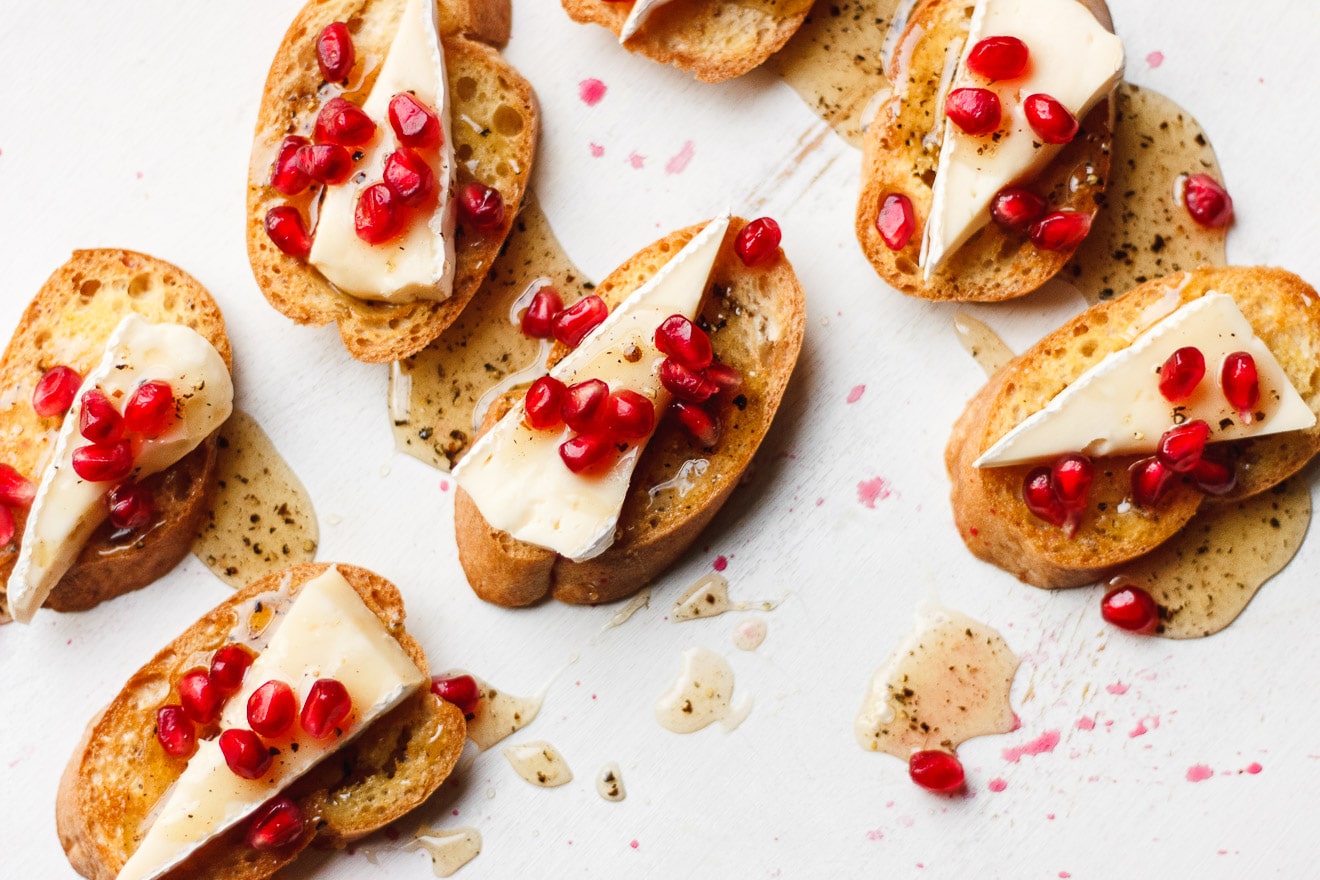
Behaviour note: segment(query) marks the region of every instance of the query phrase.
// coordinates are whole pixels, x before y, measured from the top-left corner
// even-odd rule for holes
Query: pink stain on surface
[[[629,844],[630,848],[635,849],[639,849],[639,841],[634,839]]]
[[[686,140],[679,152],[669,159],[665,167],[666,173],[672,175],[680,174],[686,169],[688,165],[694,157],[694,143],[690,140]]]
[[[1071,878],[1072,876],[1070,872],[1064,871],[1060,871],[1057,876],[1063,880],[1067,880],[1067,878]]]
[[[1247,773],[1252,775],[1259,774],[1263,768],[1261,764],[1257,762],[1253,762],[1244,769]]]
[[[874,829],[867,832],[866,835],[867,839],[871,841],[878,841],[884,838],[884,834],[882,830],[878,829]]]
[[[140,180],[144,178],[144,173],[141,171],[137,171],[136,174],[136,179]]]
[[[851,404],[856,403],[862,397],[865,392],[866,388],[865,384],[860,384],[853,387],[849,392],[846,399],[846,403]]]
[[[1105,689],[1108,693],[1116,695],[1125,695],[1129,690],[1131,685],[1123,683],[1121,682],[1115,682],[1106,686]]]
[[[627,158],[627,162],[635,169],[643,169],[646,157],[639,154],[634,150]]]
[[[1158,716],[1146,716],[1139,719],[1135,727],[1129,732],[1128,737],[1133,738],[1143,735],[1151,730],[1158,729],[1160,721]],[[1149,726],[1146,725],[1149,721]]]
[[[1146,56],[1146,60],[1149,67],[1154,68],[1158,68],[1164,62],[1165,58],[1164,54],[1160,51],[1156,50],[1151,52]]]
[[[716,572],[722,572],[726,570],[728,565],[728,560],[725,556],[720,555],[713,561],[712,566]]]
[[[988,789],[992,792],[998,793],[1002,792],[1006,789],[1007,785],[1006,781],[1001,778],[993,778],[988,784]]]
[[[1042,733],[1039,737],[1021,745],[1002,750],[1004,760],[1017,764],[1023,756],[1033,756],[1054,751],[1060,740],[1060,732],[1056,730],[1050,730]]]
[[[1078,719],[1075,725],[1078,730],[1090,731],[1095,729],[1095,722],[1093,718],[1089,717],[1085,717]]]
[[[859,482],[857,488],[858,498],[860,502],[868,508],[874,509],[876,501],[888,499],[892,494],[892,489],[889,483],[882,477],[877,477],[872,479]]]
[[[1203,764],[1197,764],[1189,768],[1186,773],[1186,779],[1190,782],[1200,782],[1210,778],[1214,775],[1214,771],[1208,766]]]
[[[603,146],[592,141],[589,145],[589,150],[593,158],[599,158],[603,156],[605,151]]]
[[[607,86],[600,80],[593,77],[580,81],[578,90],[581,101],[589,107],[593,107],[601,101],[607,92]]]
[[[441,480],[439,484],[440,490],[443,492],[447,492],[449,489],[449,484],[448,480]]]

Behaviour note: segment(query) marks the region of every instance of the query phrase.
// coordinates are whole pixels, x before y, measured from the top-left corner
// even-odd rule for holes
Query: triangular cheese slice
[[[619,38],[619,43],[626,43],[643,25],[655,9],[671,1],[669,0],[636,0],[621,30]]]

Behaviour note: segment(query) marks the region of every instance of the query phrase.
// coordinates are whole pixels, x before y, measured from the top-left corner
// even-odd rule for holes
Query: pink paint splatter
[[[728,560],[725,556],[720,555],[713,561],[712,566],[716,572],[721,572],[725,571],[728,565]]]
[[[867,839],[871,841],[878,841],[884,838],[884,834],[882,830],[878,829],[874,829],[867,832],[866,835]]]
[[[851,404],[856,403],[864,394],[866,389],[866,385],[860,384],[853,387],[849,392],[846,399],[846,403]]]
[[[1214,775],[1214,771],[1208,766],[1203,764],[1198,764],[1189,768],[1186,773],[1186,779],[1190,782],[1200,782],[1210,778]]]
[[[1058,877],[1063,879],[1061,880],[1066,880],[1072,876],[1070,873],[1071,872],[1063,871],[1058,872]]]
[[[993,778],[988,784],[988,789],[992,792],[998,793],[1004,791],[1008,785],[1003,778]]]
[[[1261,764],[1257,762],[1253,762],[1244,769],[1247,773],[1252,775],[1259,774],[1263,768]]]
[[[665,167],[666,173],[672,175],[680,174],[684,171],[694,156],[694,143],[690,140],[686,140],[679,152],[669,159]]]
[[[589,151],[594,158],[599,158],[603,156],[605,151],[603,146],[592,141],[589,145]]]
[[[1144,716],[1138,720],[1136,726],[1129,732],[1128,737],[1133,738],[1143,735],[1151,730],[1158,729],[1160,724],[1160,720],[1158,716]],[[1150,723],[1148,728],[1147,722]]]
[[[1165,58],[1164,54],[1160,51],[1156,50],[1149,53],[1146,57],[1147,64],[1152,68],[1158,68],[1164,62]]]
[[[1095,722],[1093,718],[1089,717],[1085,717],[1078,719],[1075,725],[1078,730],[1090,731],[1095,729]]]
[[[1002,750],[1004,760],[1017,764],[1023,756],[1033,756],[1054,751],[1060,740],[1060,732],[1056,730],[1050,730],[1042,733],[1039,737],[1021,745]]]
[[[1108,693],[1116,695],[1125,695],[1129,690],[1131,685],[1123,683],[1120,681],[1105,686]]]
[[[139,180],[143,179],[144,175],[145,174],[141,171],[137,171],[136,174],[136,179],[140,179]]]
[[[1010,727],[1010,732],[1015,732],[1021,728],[1022,724],[1020,716],[1015,712],[1013,712],[1013,721],[1011,729]]]
[[[825,500],[823,497],[818,497],[815,503],[815,506],[819,507],[823,505]]]
[[[439,484],[440,490],[443,492],[447,492],[449,489],[449,484],[448,480],[444,480],[442,479]]]
[[[579,96],[582,102],[592,108],[601,101],[607,92],[607,87],[601,80],[594,78],[583,79],[579,84]]]
[[[1050,821],[1054,821],[1056,817],[1054,813],[1050,813],[1045,817]]]
[[[635,849],[639,849],[639,841],[634,839],[629,844],[630,848]]]
[[[646,157],[639,154],[634,150],[627,158],[627,162],[635,169],[642,169],[645,163]]]
[[[858,498],[860,502],[868,508],[874,509],[877,500],[884,500],[892,496],[892,489],[888,482],[882,477],[877,477],[872,479],[859,482],[857,488]]]

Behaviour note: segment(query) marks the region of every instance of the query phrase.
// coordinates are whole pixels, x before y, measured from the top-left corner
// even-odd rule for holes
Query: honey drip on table
[[[729,596],[729,582],[724,576],[717,573],[709,573],[696,581],[676,602],[670,615],[672,621],[677,622],[717,616],[730,611],[747,611],[752,610],[769,611],[779,606],[782,600],[764,600],[732,601]]]
[[[718,721],[726,731],[733,731],[750,713],[752,706],[751,698],[743,698],[736,707],[732,703],[734,684],[734,672],[725,658],[706,648],[697,646],[687,649],[682,656],[682,670],[670,689],[657,701],[654,710],[656,720],[665,728],[676,733],[692,733]]]
[[[571,781],[573,777],[571,770],[563,757],[553,745],[543,740],[509,745],[503,749],[503,754],[515,771],[526,781],[534,785],[548,788],[561,786]]]
[[[193,553],[224,582],[236,588],[271,573],[314,559],[319,540],[319,529],[311,500],[304,486],[255,420],[237,409],[220,430],[217,491],[211,511],[193,545]]]
[[[467,725],[467,737],[475,743],[481,751],[485,751],[532,722],[538,714],[543,704],[544,692],[531,697],[521,697],[507,693],[492,686],[478,677],[473,676],[480,694],[477,707]],[[443,673],[449,676],[465,674],[460,669]]]
[[[986,324],[966,313],[959,311],[954,314],[953,319],[956,336],[964,348],[984,371],[988,377],[993,375],[1013,358],[1014,354],[1004,341]]]
[[[410,851],[425,851],[430,855],[435,875],[443,878],[451,876],[481,853],[482,839],[478,830],[469,826],[456,829],[429,829],[419,834],[404,847]]]
[[[623,782],[620,768],[617,762],[611,762],[603,767],[597,776],[596,785],[598,794],[604,799],[611,802],[622,802],[626,797],[626,789]]]

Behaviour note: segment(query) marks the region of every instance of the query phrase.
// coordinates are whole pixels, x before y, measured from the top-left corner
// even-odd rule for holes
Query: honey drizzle
[[[953,317],[955,333],[960,343],[984,371],[988,377],[993,375],[1014,357],[1014,353],[994,330],[979,320],[964,312],[958,310]]]

